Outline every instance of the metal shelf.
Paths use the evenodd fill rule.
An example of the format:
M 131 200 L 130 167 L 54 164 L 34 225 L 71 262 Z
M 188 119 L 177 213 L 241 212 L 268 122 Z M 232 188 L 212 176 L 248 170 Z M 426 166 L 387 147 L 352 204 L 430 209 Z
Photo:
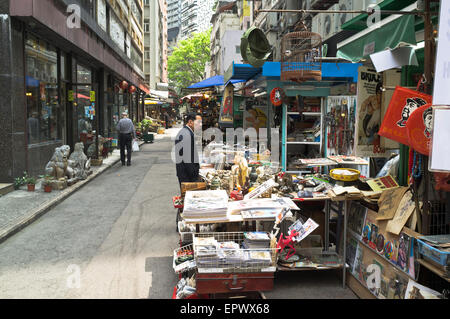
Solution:
M 307 116 L 319 116 L 323 115 L 319 112 L 303 112 L 302 114 L 301 112 L 302 115 Z M 286 114 L 290 115 L 294 115 L 299 116 L 300 114 L 299 112 L 289 112 Z
M 287 146 L 288 144 L 295 145 L 321 145 L 321 142 L 286 142 Z

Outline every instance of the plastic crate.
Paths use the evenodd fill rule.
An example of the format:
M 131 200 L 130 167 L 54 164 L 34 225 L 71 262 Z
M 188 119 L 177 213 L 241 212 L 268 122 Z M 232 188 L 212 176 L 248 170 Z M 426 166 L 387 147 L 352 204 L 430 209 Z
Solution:
M 419 239 L 417 239 L 419 249 L 419 253 L 424 257 L 429 259 L 443 266 L 447 266 L 448 262 L 449 262 L 448 258 L 450 254 L 450 252 L 444 252 L 437 249 Z

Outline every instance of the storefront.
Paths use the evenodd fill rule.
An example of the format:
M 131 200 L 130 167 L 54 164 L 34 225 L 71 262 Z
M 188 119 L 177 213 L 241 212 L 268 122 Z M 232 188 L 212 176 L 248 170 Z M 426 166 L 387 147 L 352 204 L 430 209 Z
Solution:
M 144 116 L 143 94 L 149 89 L 143 84 L 144 77 L 113 53 L 111 48 L 101 44 L 100 37 L 83 29 L 67 29 L 68 34 L 80 33 L 78 37 L 68 41 L 67 36 L 61 29 L 49 30 L 45 25 L 49 16 L 34 18 L 40 14 L 32 10 L 32 17 L 23 17 L 23 6 L 11 6 L 11 15 L 4 26 L 4 34 L 8 36 L 2 40 L 3 53 L 2 68 L 5 74 L 12 73 L 14 78 L 13 82 L 5 78 L 2 84 L 5 89 L 2 113 L 8 124 L 1 129 L 5 144 L 2 148 L 2 160 L 6 166 L 1 171 L 0 178 L 4 181 L 11 181 L 26 171 L 32 176 L 41 175 L 57 147 L 68 144 L 73 151 L 75 143 L 83 142 L 87 151 L 91 145 L 97 146 L 94 141 L 102 139 L 98 136 L 116 138 L 115 126 L 125 110 L 135 122 Z M 119 86 L 124 80 L 128 86 L 122 90 Z M 53 8 L 56 15 L 64 17 L 62 13 Z M 90 147 L 92 156 L 96 156 L 95 148 Z

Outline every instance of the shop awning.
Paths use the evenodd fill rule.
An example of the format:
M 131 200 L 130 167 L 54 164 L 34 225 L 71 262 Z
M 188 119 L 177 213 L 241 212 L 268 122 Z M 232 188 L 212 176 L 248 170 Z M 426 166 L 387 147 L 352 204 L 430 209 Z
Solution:
M 224 80 L 224 76 L 220 75 L 217 75 L 192 85 L 187 89 L 195 89 L 208 88 L 217 86 L 221 86 L 225 85 Z M 232 80 L 233 84 L 237 83 L 244 82 L 244 80 Z
M 139 87 L 141 90 L 147 94 L 150 94 L 150 90 L 146 85 L 140 84 Z
M 256 68 L 254 67 L 249 64 L 236 64 L 233 62 L 232 64 L 226 72 L 224 76 L 224 81 L 227 85 L 229 81 L 236 80 L 242 80 L 242 82 L 246 82 L 250 80 L 255 78 L 262 73 L 263 68 Z
M 361 31 L 367 28 L 368 26 L 367 24 L 368 14 L 359 14 L 352 19 L 343 24 L 341 27 L 342 30 L 352 30 Z M 385 0 L 378 4 L 381 10 L 388 10 L 393 11 L 397 10 L 399 11 L 408 6 L 416 2 L 418 0 Z M 388 15 L 381 15 L 381 19 L 388 17 Z
M 389 49 L 394 49 L 402 45 L 416 45 L 415 22 L 415 15 L 394 15 L 383 20 L 378 24 L 372 26 L 338 44 L 338 48 L 337 57 L 354 62 L 358 62 L 365 58 L 367 58 L 372 54 Z
M 358 68 L 362 65 L 358 63 L 322 63 L 322 79 L 325 81 L 343 81 L 343 80 L 355 83 L 358 79 Z M 265 77 L 279 78 L 281 74 L 281 62 L 266 62 L 263 67 L 262 75 Z

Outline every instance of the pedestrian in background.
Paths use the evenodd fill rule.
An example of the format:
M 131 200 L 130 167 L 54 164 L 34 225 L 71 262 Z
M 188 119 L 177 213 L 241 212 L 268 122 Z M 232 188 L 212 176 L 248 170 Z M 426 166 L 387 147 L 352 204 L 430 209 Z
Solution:
M 132 146 L 133 138 L 136 138 L 136 133 L 134 125 L 131 119 L 128 118 L 128 115 L 125 111 L 122 115 L 122 118 L 117 125 L 117 130 L 119 134 L 119 139 L 120 151 L 122 166 L 131 166 Z M 125 154 L 125 148 L 127 152 L 127 157 Z M 126 163 L 126 156 L 128 161 Z

